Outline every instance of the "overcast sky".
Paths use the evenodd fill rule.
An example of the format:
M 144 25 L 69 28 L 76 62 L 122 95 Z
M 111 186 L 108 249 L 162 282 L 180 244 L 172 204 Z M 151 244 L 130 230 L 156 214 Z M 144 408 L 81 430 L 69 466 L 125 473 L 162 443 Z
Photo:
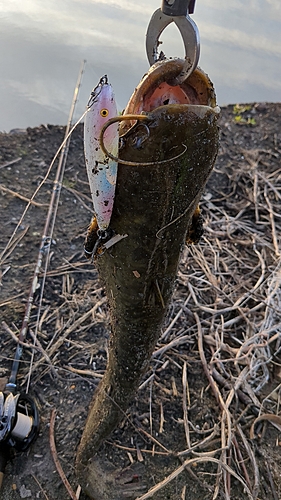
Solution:
M 91 90 L 106 73 L 115 90 L 116 98 L 120 109 L 124 108 L 135 87 L 148 68 L 145 50 L 145 34 L 151 15 L 161 4 L 161 0 L 46 0 L 0 0 L 0 61 L 1 65 L 0 86 L 0 130 L 8 131 L 12 128 L 23 128 L 43 123 L 66 124 L 75 85 L 82 59 L 86 59 L 87 63 L 76 114 L 78 118 L 85 108 Z M 198 26 L 201 39 L 201 53 L 199 65 L 207 72 L 215 85 L 219 104 L 260 101 L 281 101 L 281 2 L 277 0 L 236 0 L 230 3 L 223 0 L 197 0 L 192 18 Z M 168 27 L 161 38 L 164 42 L 163 49 L 167 56 L 183 56 L 182 41 L 175 25 Z

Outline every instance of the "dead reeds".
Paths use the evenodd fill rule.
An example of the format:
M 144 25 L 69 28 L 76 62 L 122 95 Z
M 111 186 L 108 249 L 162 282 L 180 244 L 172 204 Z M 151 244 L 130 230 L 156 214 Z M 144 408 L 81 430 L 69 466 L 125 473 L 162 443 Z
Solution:
M 281 386 L 272 375 L 274 370 L 280 368 L 281 332 L 281 221 L 280 210 L 281 188 L 281 171 L 276 162 L 276 151 L 260 150 L 245 150 L 239 165 L 227 165 L 222 176 L 223 181 L 217 188 L 210 182 L 201 205 L 205 219 L 205 235 L 198 246 L 185 248 L 180 265 L 177 284 L 167 321 L 152 358 L 150 369 L 140 387 L 140 399 L 149 400 L 147 420 L 150 432 L 145 431 L 151 446 L 140 447 L 134 444 L 130 446 L 112 441 L 110 446 L 128 453 L 137 460 L 143 460 L 144 456 L 162 455 L 176 457 L 180 465 L 137 500 L 149 499 L 187 470 L 186 482 L 180 498 L 187 499 L 188 481 L 198 481 L 214 500 L 221 494 L 228 500 L 232 498 L 233 483 L 239 482 L 243 498 L 258 499 L 260 484 L 260 466 L 252 440 L 264 434 L 262 423 L 266 422 L 281 430 L 280 414 Z M 94 354 L 106 344 L 100 335 L 89 335 L 90 331 L 101 329 L 107 325 L 108 312 L 105 297 L 98 281 L 96 272 L 88 262 L 77 262 L 70 258 L 47 272 L 47 277 L 61 286 L 58 306 L 50 298 L 44 302 L 43 314 L 39 323 L 35 359 L 31 369 L 28 362 L 21 367 L 22 383 L 31 373 L 33 385 L 50 373 L 52 377 L 66 375 L 100 379 L 104 369 L 93 365 Z M 165 398 L 181 397 L 182 411 L 180 422 L 185 445 L 175 449 L 163 444 L 171 413 L 166 413 L 164 404 L 160 404 L 159 425 L 156 426 L 152 400 L 154 389 Z M 192 384 L 194 380 L 192 372 L 194 366 L 203 373 L 201 400 L 207 395 L 214 403 L 213 424 L 206 427 L 194 424 Z M 272 498 L 278 498 L 277 487 L 269 467 L 267 471 Z M 180 375 L 169 384 L 171 364 L 176 366 Z M 77 289 L 73 278 L 83 272 L 84 284 Z M 14 340 L 15 328 L 9 330 L 5 324 L 5 332 Z M 67 363 L 65 356 L 60 356 L 62 350 L 67 351 Z M 138 433 L 143 433 L 145 428 L 137 428 Z M 31 321 L 31 333 L 35 324 Z

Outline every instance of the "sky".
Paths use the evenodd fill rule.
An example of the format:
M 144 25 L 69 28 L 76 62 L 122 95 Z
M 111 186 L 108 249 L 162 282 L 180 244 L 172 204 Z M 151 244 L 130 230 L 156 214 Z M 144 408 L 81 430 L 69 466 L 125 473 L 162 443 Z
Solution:
M 145 36 L 148 24 L 153 12 L 161 6 L 161 0 L 59 0 L 0 0 L 0 61 L 1 65 L 0 86 L 0 131 L 39 125 L 43 123 L 66 124 L 75 86 L 82 60 L 87 60 L 76 112 L 76 119 L 83 113 L 91 90 L 106 73 L 114 88 L 119 109 L 123 109 L 134 89 L 149 66 L 145 50 Z M 281 88 L 281 2 L 277 0 L 253 0 L 229 2 L 222 0 L 196 0 L 195 11 L 192 17 L 198 27 L 201 41 L 201 52 L 199 64 L 209 75 L 215 86 L 219 105 L 260 101 L 280 102 Z M 182 40 L 175 25 L 170 25 L 164 32 L 161 38 L 166 56 L 183 56 Z

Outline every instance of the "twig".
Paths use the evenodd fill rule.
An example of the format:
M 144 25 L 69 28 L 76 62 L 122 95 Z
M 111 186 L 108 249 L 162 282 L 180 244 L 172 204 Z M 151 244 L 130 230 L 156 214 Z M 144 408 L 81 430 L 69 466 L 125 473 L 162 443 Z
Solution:
M 198 331 L 198 345 L 200 356 L 204 371 L 207 377 L 213 392 L 217 400 L 222 411 L 221 428 L 221 446 L 223 449 L 221 457 L 219 464 L 216 487 L 214 492 L 213 499 L 214 500 L 216 499 L 219 492 L 220 472 L 222 465 L 226 466 L 226 459 L 225 448 L 230 449 L 232 437 L 231 428 L 231 419 L 229 410 L 224 402 L 220 392 L 208 368 L 204 352 L 203 345 L 203 335 L 199 318 L 197 314 L 198 313 L 194 313 L 197 325 Z M 225 425 L 225 420 L 226 418 L 228 430 L 227 437 L 227 446 L 225 436 L 226 436 Z M 227 491 L 225 490 L 227 500 L 231 500 Z
M 35 206 L 39 207 L 43 207 L 43 208 L 48 206 L 47 204 L 43 204 L 35 201 L 29 198 L 22 195 L 21 194 L 10 189 L 1 184 L 0 185 L 0 190 L 1 190 L 10 194 L 13 196 L 18 198 Z
M 171 455 L 173 454 L 173 452 L 169 450 L 163 445 L 155 438 L 150 434 L 148 432 L 141 428 L 138 429 L 139 432 L 144 434 L 147 437 L 161 448 L 165 450 L 165 452 Z
M 164 415 L 163 404 L 161 400 L 160 405 L 160 419 L 159 430 L 159 434 L 162 434 L 164 429 L 164 424 L 165 420 Z
M 187 446 L 187 449 L 189 449 L 191 445 L 190 442 L 190 437 L 188 421 L 187 397 L 188 386 L 187 375 L 187 370 L 186 361 L 183 366 L 182 378 L 183 390 L 183 416 L 185 433 Z
M 28 226 L 24 228 L 24 229 L 19 235 L 14 238 L 11 238 L 7 245 L 6 246 L 5 251 L 5 255 L 3 251 L 1 255 L 0 256 L 0 261 L 1 265 L 5 262 L 19 243 L 25 235 L 27 232 L 29 228 L 29 226 Z
M 231 390 L 232 386 L 227 380 L 225 380 L 223 376 L 219 374 L 217 370 L 214 367 L 212 370 L 212 375 L 215 380 L 223 387 L 229 390 Z M 242 390 L 237 388 L 236 393 L 239 398 L 239 399 L 243 404 L 252 406 L 253 402 L 250 396 L 242 391 Z
M 21 159 L 22 161 L 22 157 L 19 157 L 15 159 L 4 163 L 5 164 L 0 165 L 0 169 L 10 166 L 20 161 Z
M 116 448 L 131 452 L 135 452 L 137 454 L 138 452 L 156 455 L 169 456 L 170 456 L 170 452 L 164 452 L 146 449 L 131 448 L 129 447 L 123 446 L 113 442 L 106 440 L 105 439 L 105 443 L 107 443 Z
M 51 359 L 51 357 L 59 348 L 64 342 L 68 336 L 80 326 L 87 319 L 95 314 L 96 310 L 107 300 L 105 297 L 99 301 L 97 302 L 94 307 L 81 316 L 68 328 L 66 330 L 52 347 L 48 346 L 49 350 L 48 355 Z M 32 372 L 38 368 L 43 362 L 45 358 L 42 358 L 33 364 L 32 368 Z
M 241 439 L 250 459 L 253 468 L 254 474 L 254 485 L 252 489 L 252 493 L 254 498 L 254 500 L 256 500 L 257 497 L 259 492 L 260 486 L 260 478 L 258 465 L 256 460 L 255 455 L 240 425 L 238 423 L 237 425 L 237 429 L 240 435 Z
M 41 353 L 43 357 L 47 362 L 50 366 L 50 368 L 52 372 L 55 376 L 57 376 L 57 372 L 56 372 L 52 363 L 49 357 L 41 345 L 38 339 L 37 338 L 35 339 L 33 332 L 29 329 L 29 333 L 35 342 L 35 344 L 30 344 L 26 342 L 20 340 L 18 336 L 11 330 L 7 324 L 3 320 L 2 325 L 2 326 L 6 332 L 10 334 L 13 339 L 16 343 L 21 345 L 21 346 L 32 350 L 36 350 Z
M 281 255 L 278 243 L 277 235 L 276 230 L 276 226 L 275 222 L 274 217 L 272 206 L 268 197 L 265 189 L 265 191 L 264 195 L 268 206 L 269 214 L 271 223 L 272 233 L 272 239 L 275 251 L 276 256 L 278 257 Z
M 31 476 L 32 476 L 34 480 L 37 484 L 39 486 L 40 490 L 43 494 L 46 500 L 49 500 L 49 498 L 46 493 L 42 487 L 40 483 L 34 474 L 31 474 Z
M 176 315 L 165 330 L 161 336 L 160 339 L 165 341 L 169 333 L 172 329 L 183 312 L 190 299 L 191 295 L 189 294 L 183 305 Z
M 77 369 L 73 367 L 69 366 L 64 366 L 63 368 L 68 371 L 73 372 L 71 373 L 76 373 L 83 376 L 90 376 L 96 378 L 103 378 L 103 374 L 98 373 L 93 370 L 85 370 Z
M 267 470 L 269 480 L 271 489 L 274 499 L 275 500 L 279 500 L 278 497 L 272 476 L 272 474 L 269 465 L 267 461 L 265 461 L 265 463 Z
M 220 466 L 227 471 L 241 483 L 245 489 L 250 499 L 253 500 L 253 497 L 247 485 L 240 476 L 233 471 L 229 466 L 223 463 L 219 460 L 211 457 L 202 457 L 196 458 L 186 460 L 179 468 L 174 471 L 162 481 L 151 488 L 147 493 L 136 499 L 137 500 L 145 500 L 151 497 L 158 491 L 162 489 L 179 475 L 186 467 L 191 465 L 200 463 L 209 462 L 215 463 Z
M 162 347 L 157 349 L 153 352 L 153 358 L 157 356 L 163 355 L 165 352 L 173 348 L 177 347 L 182 344 L 185 344 L 189 339 L 190 341 L 190 335 L 184 335 L 173 340 L 169 343 Z
M 255 426 L 258 422 L 265 421 L 263 420 L 268 421 L 280 431 L 281 431 L 281 416 L 280 416 L 273 414 L 263 414 L 261 415 L 255 419 L 251 427 L 250 432 L 250 439 L 254 439 L 255 437 L 255 432 L 254 434 Z
M 208 436 L 201 441 L 195 444 L 191 447 L 186 450 L 181 451 L 176 455 L 181 456 L 192 453 L 193 451 L 194 455 L 197 448 L 202 449 L 207 445 L 211 445 L 214 438 L 218 433 L 218 426 L 216 426 L 209 436 Z M 205 453 L 212 456 L 216 453 L 217 453 L 223 450 L 221 448 Z
M 13 296 L 6 300 L 4 300 L 4 301 L 0 303 L 0 307 L 3 307 L 8 305 L 11 304 L 14 300 L 19 298 L 23 296 L 24 294 L 24 292 L 22 292 L 18 294 Z
M 58 473 L 68 493 L 73 500 L 77 500 L 77 497 L 72 488 L 66 477 L 62 468 L 59 461 L 56 449 L 54 432 L 55 420 L 55 418 L 56 412 L 54 408 L 51 413 L 50 424 L 50 447 L 53 459 Z
M 228 443 L 227 447 L 230 448 L 231 444 L 231 420 L 229 411 L 226 406 L 224 402 L 220 392 L 208 368 L 203 348 L 203 336 L 200 321 L 197 313 L 194 313 L 198 329 L 198 344 L 200 356 L 204 371 L 207 377 L 213 392 L 226 418 L 228 426 Z
M 243 470 L 243 473 L 246 481 L 250 489 L 251 487 L 251 485 L 249 475 L 245 465 L 243 457 L 237 440 L 235 436 L 234 435 L 232 439 L 238 456 L 238 462 L 239 468 Z

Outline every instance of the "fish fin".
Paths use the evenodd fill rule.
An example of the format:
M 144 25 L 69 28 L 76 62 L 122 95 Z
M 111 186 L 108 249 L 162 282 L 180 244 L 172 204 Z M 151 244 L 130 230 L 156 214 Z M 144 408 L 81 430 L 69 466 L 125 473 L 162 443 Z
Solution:
M 199 205 L 197 205 L 197 206 L 192 217 L 191 223 L 188 229 L 186 236 L 186 245 L 188 245 L 197 244 L 202 236 L 204 231 L 203 226 L 203 219 Z
M 98 230 L 98 225 L 96 217 L 94 216 L 88 228 L 88 229 L 84 245 L 84 252 L 85 256 L 87 259 L 91 259 L 95 245 L 99 237 L 97 232 Z

